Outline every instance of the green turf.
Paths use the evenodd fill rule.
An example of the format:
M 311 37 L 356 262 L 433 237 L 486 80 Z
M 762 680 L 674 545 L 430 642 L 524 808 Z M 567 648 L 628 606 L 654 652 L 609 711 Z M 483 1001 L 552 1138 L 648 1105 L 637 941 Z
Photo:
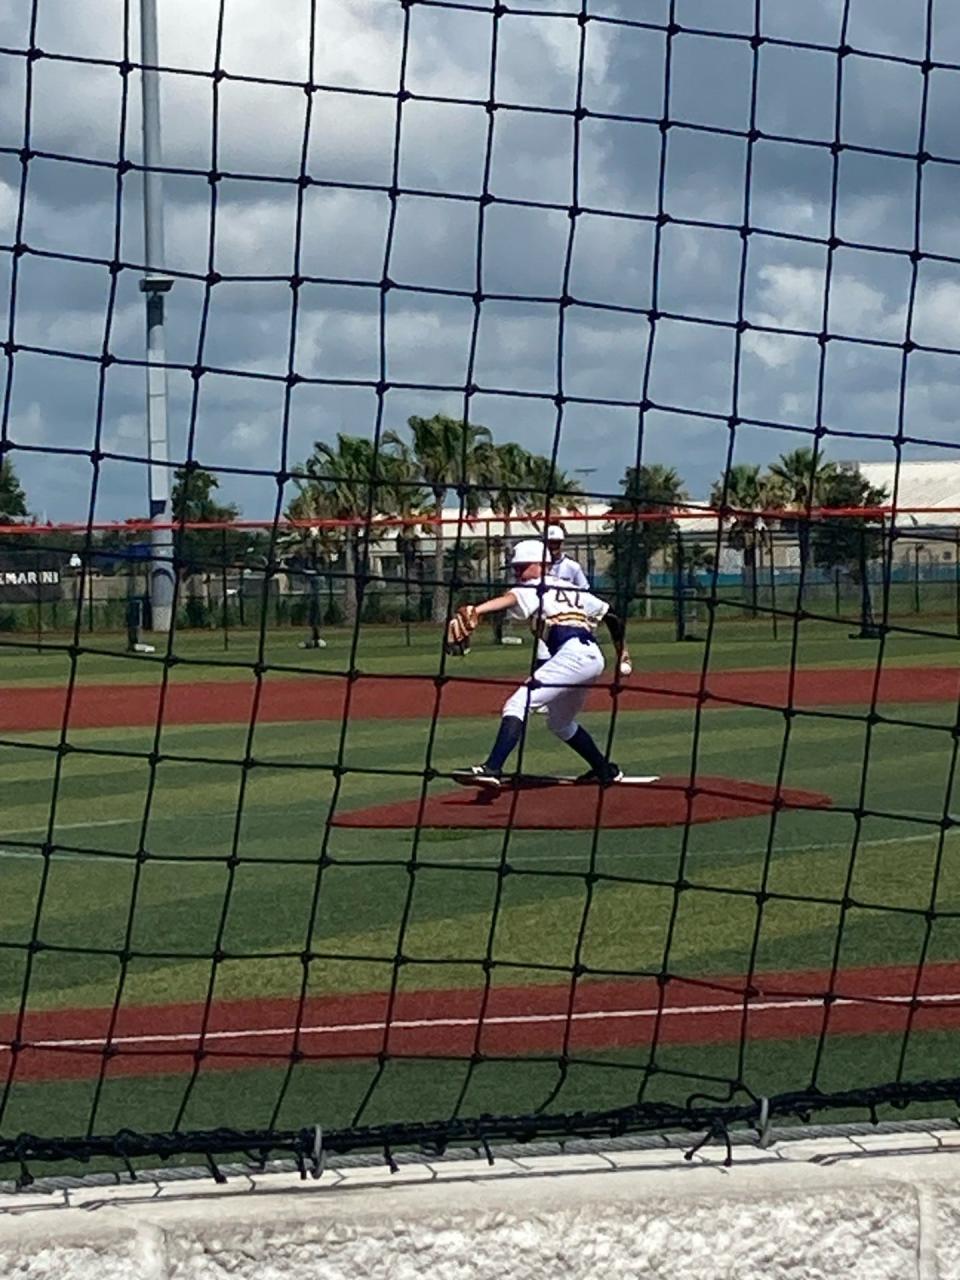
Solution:
M 352 665 L 372 674 L 436 674 L 440 657 L 440 630 L 436 627 L 363 625 L 355 647 L 353 630 L 344 627 L 325 630 L 329 645 L 323 650 L 302 650 L 297 646 L 304 633 L 290 628 L 270 628 L 263 640 L 262 659 L 279 678 L 314 672 L 343 672 Z M 251 664 L 261 659 L 260 635 L 252 630 L 233 630 L 226 639 L 219 632 L 181 631 L 175 635 L 171 653 L 177 660 L 170 670 L 173 681 L 249 679 Z M 770 618 L 748 621 L 722 620 L 713 632 L 709 654 L 710 669 L 785 668 L 791 661 L 794 628 L 791 618 L 779 619 L 777 640 L 773 638 Z M 126 637 L 116 633 L 94 634 L 81 635 L 75 678 L 83 683 L 160 681 L 167 648 L 156 636 L 157 654 L 147 656 L 126 654 Z M 1 633 L 0 638 L 0 680 L 5 684 L 64 684 L 71 673 L 70 637 L 62 632 L 44 636 L 41 645 L 26 633 Z M 879 641 L 850 640 L 856 620 L 825 621 L 811 618 L 798 624 L 796 662 L 804 667 L 872 667 L 877 661 Z M 920 619 L 923 631 L 893 630 L 884 642 L 885 665 L 947 665 L 956 659 L 957 631 L 953 616 Z M 704 660 L 704 643 L 676 643 L 672 623 L 632 622 L 628 635 L 637 671 L 699 670 Z M 512 677 L 531 661 L 529 638 L 519 626 L 513 632 L 525 640 L 522 648 L 496 646 L 488 629 L 481 632 L 468 659 L 447 662 L 452 674 Z M 705 624 L 698 625 L 696 635 L 706 636 Z
M 951 771 L 955 707 L 910 704 L 883 707 L 887 722 L 868 727 L 839 707 L 787 721 L 776 711 L 730 709 L 706 713 L 699 728 L 698 771 L 773 783 L 784 755 L 784 785 L 827 792 L 838 806 L 870 811 L 858 825 L 851 813 L 809 812 L 675 829 L 586 832 L 415 832 L 327 828 L 329 814 L 416 795 L 425 766 L 444 771 L 482 756 L 496 724 L 493 718 L 442 720 L 431 738 L 429 719 L 351 723 L 341 748 L 339 724 L 258 724 L 245 770 L 246 726 L 165 726 L 153 766 L 154 733 L 149 729 L 71 730 L 67 755 L 56 752 L 56 733 L 9 734 L 0 754 L 3 795 L 0 926 L 0 1008 L 63 1008 L 204 998 L 211 983 L 218 998 L 297 994 L 307 951 L 310 995 L 384 989 L 402 955 L 402 990 L 479 985 L 488 966 L 496 985 L 555 982 L 576 962 L 591 975 L 669 971 L 689 977 L 767 970 L 916 962 L 960 959 L 960 841 L 929 824 L 957 806 Z M 112 1080 L 91 1119 L 92 1084 L 16 1085 L 0 1132 L 166 1127 L 183 1101 L 184 1079 Z M 278 1069 L 202 1073 L 181 1120 L 192 1125 L 270 1122 L 284 1073 Z M 693 712 L 626 713 L 618 719 L 615 755 L 630 771 L 690 771 Z M 278 1123 L 350 1123 L 372 1078 L 370 1065 L 295 1070 Z M 408 1105 L 441 1116 L 454 1105 L 466 1068 L 433 1063 L 388 1066 L 362 1119 L 405 1118 Z M 545 1102 L 558 1078 L 555 1064 L 486 1064 L 472 1076 L 460 1112 L 528 1110 Z M 621 1105 L 636 1093 L 644 1061 L 599 1054 L 597 1064 L 573 1070 L 551 1107 Z M 818 1084 L 894 1079 L 899 1051 L 895 1036 L 829 1040 Z M 657 1056 L 672 1101 L 740 1073 L 734 1047 L 673 1046 Z M 810 1084 L 812 1046 L 769 1045 L 751 1044 L 742 1077 L 756 1093 Z M 365 631 L 360 664 L 368 670 L 427 670 L 435 659 L 432 631 L 407 650 L 402 635 Z M 875 662 L 877 644 L 851 642 L 821 630 L 802 640 L 801 659 L 813 666 Z M 712 667 L 782 666 L 787 649 L 754 633 L 751 645 L 721 636 L 711 654 Z M 891 637 L 884 661 L 901 665 L 954 662 L 955 640 Z M 1 650 L 0 667 L 8 682 L 57 682 L 66 658 Z M 702 661 L 702 647 L 650 639 L 637 646 L 641 669 L 681 669 Z M 911 1046 L 908 1071 L 954 1074 L 944 1038 L 925 1033 Z M 517 674 L 529 652 L 480 645 L 468 660 L 470 673 Z M 534 719 L 524 759 L 530 771 L 556 771 L 560 748 Z M 125 658 L 82 656 L 82 679 L 143 678 L 141 665 Z M 215 637 L 186 636 L 183 647 L 210 661 L 187 675 L 217 678 Z M 328 664 L 348 651 L 342 635 L 317 655 L 285 650 L 294 662 Z M 602 735 L 608 720 L 598 712 L 584 721 Z M 27 945 L 39 941 L 25 988 Z M 331 768 L 340 761 L 347 769 L 338 784 Z

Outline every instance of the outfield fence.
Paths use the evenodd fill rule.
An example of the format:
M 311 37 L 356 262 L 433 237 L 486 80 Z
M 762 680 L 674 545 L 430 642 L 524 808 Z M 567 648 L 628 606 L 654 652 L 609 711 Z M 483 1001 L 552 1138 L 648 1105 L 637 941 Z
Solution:
M 594 533 L 580 531 L 576 514 L 564 516 L 570 527 L 563 552 L 579 562 L 597 593 L 612 598 L 631 621 L 635 640 L 642 640 L 644 622 L 672 623 L 678 639 L 689 639 L 714 611 L 717 623 L 751 620 L 781 637 L 799 611 L 819 620 L 873 624 L 879 614 L 895 620 L 925 619 L 960 636 L 960 522 L 960 510 L 945 509 L 937 525 L 917 528 L 907 512 L 880 512 L 868 520 L 852 513 L 819 516 L 767 513 L 763 532 L 746 549 L 722 517 L 696 513 L 697 530 L 684 514 L 649 513 L 636 527 L 634 542 L 612 539 L 610 529 L 633 525 L 631 516 L 591 517 Z M 337 628 L 358 618 L 364 625 L 406 625 L 431 622 L 437 586 L 465 600 L 492 597 L 512 582 L 507 562 L 515 537 L 505 537 L 501 519 L 479 518 L 468 522 L 454 521 L 444 530 L 445 577 L 436 579 L 430 527 L 415 526 L 418 548 L 406 558 L 395 549 L 396 525 L 368 528 L 363 563 L 350 570 L 343 554 L 329 548 L 356 526 L 351 522 L 326 522 L 326 555 L 318 556 L 308 530 L 293 528 L 278 540 L 300 539 L 297 550 L 268 549 L 276 534 L 271 522 L 173 526 L 178 629 L 230 632 L 260 628 Z M 128 523 L 99 528 L 86 546 L 77 529 L 28 525 L 0 535 L 0 631 L 14 641 L 22 634 L 38 639 L 74 631 L 87 635 L 151 628 L 149 524 L 133 532 Z M 655 527 L 652 551 L 644 544 Z

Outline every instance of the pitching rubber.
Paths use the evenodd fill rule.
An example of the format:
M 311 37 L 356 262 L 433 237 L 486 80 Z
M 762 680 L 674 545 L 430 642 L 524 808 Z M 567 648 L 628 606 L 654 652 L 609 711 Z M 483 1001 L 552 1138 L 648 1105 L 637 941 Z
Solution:
M 521 774 L 504 778 L 501 783 L 501 790 L 516 786 L 568 786 L 577 785 L 584 786 L 597 785 L 592 783 L 579 783 L 575 776 L 562 776 Z M 625 775 L 616 781 L 607 785 L 614 786 L 637 785 L 650 785 L 660 780 L 660 775 L 641 775 L 631 776 Z M 462 785 L 483 790 L 491 790 L 490 784 L 479 781 L 471 781 L 464 777 L 454 776 L 454 781 Z

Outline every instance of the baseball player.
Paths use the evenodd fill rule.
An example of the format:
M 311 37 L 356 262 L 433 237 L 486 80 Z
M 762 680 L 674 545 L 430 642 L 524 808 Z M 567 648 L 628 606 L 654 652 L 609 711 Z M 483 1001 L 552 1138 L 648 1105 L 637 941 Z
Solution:
M 590 583 L 580 564 L 564 552 L 565 531 L 561 525 L 549 525 L 545 537 L 548 552 L 547 569 L 549 576 L 569 583 L 575 588 L 590 592 Z M 537 641 L 537 649 L 533 671 L 538 671 L 551 656 L 546 644 L 542 637 Z M 547 709 L 544 705 L 536 709 L 538 714 L 547 714 Z
M 504 594 L 474 606 L 464 606 L 451 618 L 447 632 L 447 651 L 462 654 L 482 616 L 504 610 L 512 617 L 529 621 L 536 637 L 543 638 L 550 656 L 533 678 L 514 692 L 504 704 L 500 728 L 485 763 L 452 773 L 457 782 L 498 790 L 506 760 L 520 741 L 528 711 L 546 706 L 550 730 L 580 755 L 590 768 L 577 781 L 610 784 L 624 776 L 618 765 L 606 757 L 587 730 L 576 722 L 589 688 L 604 671 L 604 658 L 594 634 L 599 623 L 604 621 L 617 649 L 620 673 L 627 675 L 631 670 L 622 621 L 609 612 L 609 606 L 597 597 L 548 575 L 544 542 L 525 539 L 514 548 L 512 563 L 517 585 Z
M 558 578 L 581 590 L 590 591 L 590 583 L 580 564 L 563 551 L 565 532 L 561 525 L 552 525 L 547 528 L 546 541 L 549 552 L 548 572 L 551 577 Z

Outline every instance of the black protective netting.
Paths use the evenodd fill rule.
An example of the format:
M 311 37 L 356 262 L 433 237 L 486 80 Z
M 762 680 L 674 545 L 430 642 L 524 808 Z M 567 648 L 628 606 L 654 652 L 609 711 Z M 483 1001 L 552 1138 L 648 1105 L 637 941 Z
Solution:
M 7 297 L 0 458 L 0 770 L 5 794 L 0 915 L 0 1159 L 27 1171 L 49 1161 L 293 1151 L 304 1165 L 329 1150 L 681 1128 L 721 1135 L 732 1124 L 954 1102 L 960 884 L 953 866 L 960 610 L 956 403 L 959 24 L 948 0 L 906 4 L 568 0 L 512 6 L 425 0 L 287 0 L 264 22 L 225 3 L 161 16 L 159 65 L 144 68 L 131 0 L 79 16 L 68 6 L 31 0 L 0 19 L 0 276 Z M 532 716 L 500 793 L 471 805 L 450 774 L 484 756 L 503 697 L 531 674 L 535 651 L 517 624 L 482 626 L 466 659 L 444 653 L 443 628 L 459 605 L 503 591 L 511 545 L 559 520 L 600 596 L 626 621 L 635 673 L 600 677 L 588 722 L 604 753 L 659 785 L 563 788 L 564 750 Z M 140 117 L 144 75 L 162 94 L 164 249 L 147 261 Z M 168 394 L 169 446 L 147 450 L 143 294 L 153 335 L 151 395 Z M 511 767 L 545 785 L 510 786 Z

